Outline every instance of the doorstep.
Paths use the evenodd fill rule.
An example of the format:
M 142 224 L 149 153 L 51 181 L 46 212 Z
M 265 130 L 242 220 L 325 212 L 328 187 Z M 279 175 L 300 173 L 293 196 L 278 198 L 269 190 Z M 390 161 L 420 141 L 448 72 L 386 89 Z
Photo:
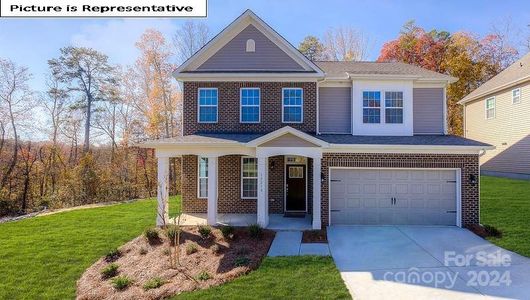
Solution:
M 269 248 L 268 256 L 274 257 L 277 256 L 294 256 L 307 255 L 326 256 L 330 256 L 329 248 L 327 243 L 301 243 L 302 239 L 302 231 L 278 231 L 273 241 L 270 250 Z

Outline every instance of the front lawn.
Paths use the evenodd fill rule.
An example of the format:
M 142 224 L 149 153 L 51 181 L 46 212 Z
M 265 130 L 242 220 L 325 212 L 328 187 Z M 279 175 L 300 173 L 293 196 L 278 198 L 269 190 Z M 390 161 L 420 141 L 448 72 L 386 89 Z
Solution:
M 0 224 L 0 299 L 70 299 L 75 298 L 76 282 L 85 269 L 110 250 L 119 246 L 139 235 L 147 227 L 155 224 L 156 212 L 156 200 L 152 199 L 97 208 L 77 210 L 2 224 Z M 180 197 L 170 197 L 170 210 L 173 215 L 180 207 Z
M 299 256 L 301 257 L 289 257 L 265 258 L 259 269 L 245 276 L 236 279 L 223 285 L 199 291 L 184 293 L 174 299 L 300 299 L 352 299 L 342 280 L 338 271 L 330 257 Z
M 481 176 L 481 212 L 480 210 L 481 223 L 491 225 L 501 230 L 503 235 L 501 238 L 487 238 L 492 242 L 499 246 L 518 253 L 525 256 L 530 257 L 530 181 L 501 178 L 486 176 Z

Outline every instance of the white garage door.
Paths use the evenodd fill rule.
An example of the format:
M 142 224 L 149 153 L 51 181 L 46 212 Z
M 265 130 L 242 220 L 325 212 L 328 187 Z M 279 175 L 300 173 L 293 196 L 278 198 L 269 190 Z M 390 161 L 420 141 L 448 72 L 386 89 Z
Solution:
M 418 170 L 396 169 L 330 169 L 330 218 L 331 224 L 373 224 L 386 225 L 399 224 L 422 225 L 456 225 L 456 170 Z

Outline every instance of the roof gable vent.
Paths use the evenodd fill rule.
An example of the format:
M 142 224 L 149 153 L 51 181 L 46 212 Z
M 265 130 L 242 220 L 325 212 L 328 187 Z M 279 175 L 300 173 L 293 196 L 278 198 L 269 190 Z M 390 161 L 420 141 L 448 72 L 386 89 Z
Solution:
M 246 52 L 255 52 L 255 41 L 252 39 L 248 39 L 246 42 Z

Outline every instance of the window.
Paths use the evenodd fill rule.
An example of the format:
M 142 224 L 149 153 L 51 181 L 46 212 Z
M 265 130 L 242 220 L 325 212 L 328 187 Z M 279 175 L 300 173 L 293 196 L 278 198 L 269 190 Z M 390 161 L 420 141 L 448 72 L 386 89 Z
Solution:
M 385 92 L 385 123 L 395 124 L 399 124 L 403 123 L 403 92 Z
M 377 91 L 363 91 L 363 123 L 380 123 L 381 108 L 381 92 Z
M 495 98 L 494 97 L 486 99 L 485 103 L 486 115 L 486 119 L 491 119 L 495 117 Z
M 521 98 L 521 89 L 519 88 L 512 90 L 512 104 L 515 104 L 520 102 Z
M 260 88 L 242 88 L 240 94 L 240 103 L 241 107 L 240 114 L 240 122 L 245 123 L 260 123 Z
M 208 196 L 208 158 L 200 157 L 198 159 L 198 198 L 207 198 Z
M 217 123 L 218 105 L 218 90 L 215 88 L 199 88 L 199 109 L 198 118 L 200 123 Z
M 246 42 L 246 52 L 255 52 L 255 41 L 252 39 L 248 39 Z
M 301 88 L 284 88 L 282 98 L 282 111 L 283 117 L 282 121 L 285 123 L 302 123 L 303 117 L 303 92 Z
M 242 157 L 242 184 L 241 182 L 242 187 L 241 198 L 253 199 L 257 198 L 258 188 L 257 190 L 258 184 L 258 177 L 257 162 L 257 158 L 247 157 Z
M 290 166 L 288 172 L 289 178 L 304 178 L 304 176 L 303 167 L 299 166 Z

